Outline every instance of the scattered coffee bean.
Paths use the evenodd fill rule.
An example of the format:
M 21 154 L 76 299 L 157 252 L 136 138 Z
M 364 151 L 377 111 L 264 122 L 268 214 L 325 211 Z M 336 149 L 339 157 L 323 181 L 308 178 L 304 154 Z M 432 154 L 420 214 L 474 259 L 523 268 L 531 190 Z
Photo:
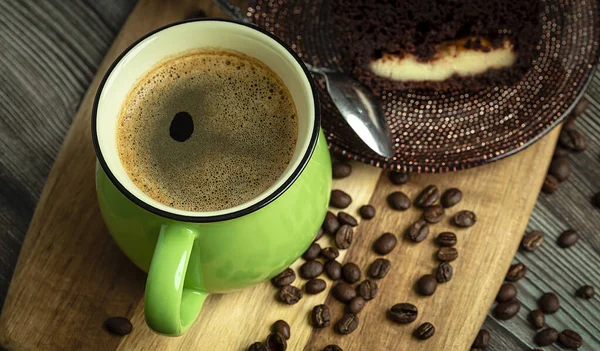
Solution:
M 562 126 L 561 130 L 566 130 L 573 129 L 576 127 L 575 124 L 575 118 L 571 118 L 570 116 L 566 118 Z
M 350 313 L 357 314 L 361 312 L 364 307 L 366 303 L 366 300 L 361 296 L 357 296 L 350 300 L 350 301 L 347 306 L 347 311 Z
M 104 323 L 105 328 L 111 333 L 119 336 L 123 336 L 127 335 L 131 333 L 133 327 L 131 323 L 127 318 L 123 317 L 109 317 Z
M 271 329 L 273 333 L 277 333 L 281 334 L 287 341 L 290 338 L 291 334 L 291 330 L 289 325 L 286 321 L 282 320 L 278 320 L 273 324 Z
M 305 291 L 309 294 L 316 294 L 320 293 L 326 289 L 326 282 L 322 279 L 311 279 L 306 283 L 305 287 Z
M 352 216 L 345 212 L 342 211 L 338 212 L 338 219 L 341 225 L 345 224 L 349 225 L 353 227 L 357 226 L 358 224 L 357 220 Z
M 450 264 L 446 262 L 441 262 L 443 263 L 440 263 L 436 271 L 436 279 L 438 283 L 443 283 L 447 282 L 451 280 L 453 275 L 453 269 L 451 265 Z
M 557 244 L 562 248 L 567 248 L 573 246 L 579 239 L 579 235 L 575 230 L 569 229 L 560 234 L 557 240 Z
M 327 233 L 331 234 L 335 234 L 338 229 L 339 229 L 340 225 L 340 224 L 337 218 L 332 212 L 328 211 L 322 225 L 323 230 Z
M 600 209 L 600 192 L 599 192 L 592 196 L 591 201 L 592 205 Z
M 545 316 L 544 314 L 541 310 L 537 309 L 536 310 L 532 310 L 529 315 L 529 321 L 534 328 L 536 329 L 540 329 L 544 326 L 545 322 Z
M 321 252 L 321 248 L 319 244 L 318 243 L 314 243 L 309 246 L 309 247 L 305 252 L 302 257 L 306 260 L 309 261 L 313 260 L 317 258 Z
M 337 345 L 332 344 L 325 347 L 322 351 L 343 351 L 342 348 Z
M 564 149 L 557 146 L 554 151 L 553 156 L 552 158 L 565 157 L 567 157 L 569 153 Z
M 295 280 L 296 278 L 296 274 L 293 269 L 289 268 L 287 268 L 282 272 L 278 275 L 271 279 L 272 284 L 278 287 L 281 287 L 292 284 Z
M 553 175 L 549 174 L 546 177 L 542 186 L 542 191 L 547 194 L 551 194 L 554 193 L 557 189 L 559 185 L 559 181 Z
M 334 162 L 332 166 L 332 177 L 335 179 L 341 179 L 347 177 L 351 174 L 352 170 L 352 166 L 348 163 L 342 162 Z
M 572 128 L 566 128 L 568 129 L 563 128 L 560 133 L 558 142 L 560 146 L 566 149 L 576 152 L 583 152 L 586 148 L 585 136 L 580 132 L 576 129 Z
M 390 309 L 388 313 L 388 317 L 393 321 L 401 324 L 405 324 L 413 322 L 418 316 L 418 311 L 417 307 L 412 304 L 408 303 L 401 303 L 395 305 Z
M 552 160 L 549 169 L 549 173 L 555 177 L 558 182 L 562 182 L 568 179 L 571 173 L 571 167 L 569 162 L 567 158 L 556 158 Z
M 313 241 L 314 242 L 318 241 L 325 233 L 325 232 L 322 227 L 320 227 Z
M 330 322 L 330 313 L 329 308 L 325 305 L 321 304 L 314 307 L 311 314 L 312 325 L 316 328 L 323 328 L 329 326 Z
M 512 282 L 517 281 L 521 279 L 526 275 L 527 271 L 528 271 L 526 266 L 525 265 L 521 263 L 516 263 L 518 264 L 511 265 L 511 266 L 508 271 L 505 279 Z
M 436 290 L 437 286 L 437 282 L 436 278 L 432 275 L 428 274 L 423 276 L 418 280 L 416 285 L 416 289 L 418 293 L 424 296 L 429 296 L 433 295 Z
M 574 118 L 578 117 L 586 111 L 589 105 L 589 101 L 588 100 L 584 95 L 577 103 L 572 111 L 570 115 L 570 117 Z
M 452 247 L 440 247 L 437 252 L 437 256 L 438 260 L 445 262 L 450 262 L 455 260 L 458 256 L 458 252 L 456 248 Z
M 325 247 L 327 248 L 322 248 L 320 253 L 322 257 L 326 259 L 327 260 L 335 260 L 339 255 L 339 251 L 337 248 L 333 247 Z
M 513 299 L 517 297 L 518 291 L 514 284 L 508 283 L 504 283 L 501 287 L 496 298 L 497 303 L 498 302 L 503 302 L 508 301 Z
M 370 205 L 364 205 L 360 207 L 359 212 L 361 218 L 368 220 L 374 218 L 376 213 L 376 211 L 374 207 Z
M 472 348 L 476 348 L 485 349 L 489 345 L 490 337 L 491 339 L 491 334 L 488 330 L 484 329 L 481 329 L 478 333 L 472 345 Z
M 437 223 L 441 221 L 444 217 L 445 216 L 445 212 L 444 208 L 440 205 L 439 204 L 435 204 L 435 205 L 430 206 L 425 209 L 423 215 L 424 220 L 428 222 L 429 223 Z
M 266 345 L 260 342 L 254 342 L 248 349 L 248 351 L 269 351 Z
M 448 208 L 452 207 L 457 204 L 462 200 L 462 191 L 456 188 L 450 188 L 445 191 L 442 196 L 440 201 L 443 207 Z
M 501 320 L 507 320 L 515 316 L 519 312 L 521 305 L 519 301 L 515 299 L 500 303 L 494 308 L 493 312 L 496 317 Z
M 350 313 L 345 313 L 342 317 L 336 324 L 336 331 L 341 334 L 345 334 L 344 335 L 352 333 L 357 328 L 359 321 L 357 315 Z
M 306 279 L 310 279 L 315 278 L 322 274 L 323 270 L 323 265 L 321 262 L 313 260 L 314 261 L 308 261 L 301 265 L 299 269 L 299 274 L 302 278 Z
M 426 322 L 422 324 L 415 330 L 414 335 L 417 339 L 424 340 L 431 338 L 434 334 L 435 333 L 435 329 L 434 325 L 428 322 Z
M 406 210 L 411 207 L 411 202 L 407 195 L 400 191 L 395 191 L 388 195 L 387 200 L 390 207 L 396 210 L 402 211 Z
M 195 10 L 186 15 L 187 16 L 183 19 L 191 19 L 198 18 L 207 17 L 207 15 L 205 11 L 201 9 L 196 9 L 198 10 Z
M 297 303 L 303 296 L 303 294 L 301 290 L 295 287 L 290 285 L 282 286 L 278 294 L 279 299 L 283 302 L 289 305 L 292 305 Z
M 532 230 L 534 231 L 529 232 L 524 235 L 522 240 L 521 243 L 521 248 L 526 251 L 531 252 L 535 251 L 542 243 L 544 239 L 544 235 L 541 231 L 537 230 Z
M 398 185 L 402 185 L 408 182 L 409 178 L 409 174 L 404 172 L 401 172 L 391 171 L 388 173 L 388 177 L 393 184 Z
M 564 329 L 558 336 L 558 340 L 560 344 L 569 349 L 577 349 L 583 345 L 583 339 L 578 333 L 574 331 L 569 329 Z
M 397 239 L 394 234 L 390 233 L 384 233 L 374 242 L 373 247 L 375 252 L 381 255 L 385 255 L 391 252 L 395 247 L 397 243 Z
M 278 333 L 272 333 L 267 336 L 266 343 L 267 347 L 269 351 L 285 351 L 287 348 L 287 343 L 285 337 Z
M 534 339 L 537 345 L 540 346 L 547 346 L 552 344 L 558 340 L 558 334 L 559 334 L 557 330 L 552 328 L 546 328 L 537 333 Z
M 429 226 L 425 220 L 418 220 L 407 229 L 406 234 L 407 238 L 414 242 L 420 242 L 426 239 L 429 233 Z
M 372 278 L 377 279 L 381 279 L 385 277 L 389 271 L 391 267 L 391 264 L 389 260 L 381 258 L 379 258 L 372 262 L 372 263 L 369 268 L 368 273 L 368 275 Z
M 415 200 L 415 205 L 420 208 L 424 209 L 435 204 L 438 200 L 440 196 L 438 188 L 434 185 L 429 185 L 424 188 Z
M 357 296 L 356 291 L 351 285 L 343 282 L 339 282 L 341 283 L 336 284 L 333 288 L 332 294 L 338 301 L 346 303 L 353 299 L 353 298 Z
M 341 278 L 341 274 L 342 268 L 340 263 L 334 260 L 331 260 L 324 263 L 324 269 L 327 275 L 330 279 L 335 281 L 340 279 Z
M 349 262 L 345 264 L 344 264 L 342 268 L 342 277 L 347 283 L 352 284 L 360 280 L 361 278 L 361 271 L 358 266 L 354 263 L 353 262 Z
M 358 294 L 366 300 L 371 300 L 375 298 L 377 294 L 378 290 L 378 286 L 376 282 L 372 280 L 367 279 L 365 280 L 359 284 L 357 288 Z
M 455 234 L 451 232 L 441 232 L 436 239 L 437 244 L 442 247 L 451 247 L 456 245 L 457 243 L 457 238 Z
M 476 223 L 477 219 L 475 213 L 474 213 L 470 211 L 464 210 L 455 214 L 453 218 L 453 222 L 456 226 L 465 228 L 466 227 L 470 227 L 474 225 Z
M 353 230 L 351 226 L 347 225 L 342 225 L 337 231 L 335 235 L 335 243 L 338 249 L 345 249 L 349 248 L 352 242 L 353 238 Z
M 352 198 L 348 194 L 341 190 L 337 189 L 333 190 L 332 189 L 330 200 L 330 206 L 334 207 L 335 208 L 344 209 L 348 207 L 351 203 L 352 202 Z
M 549 292 L 542 295 L 538 302 L 538 304 L 541 310 L 546 314 L 552 314 L 556 312 L 560 309 L 560 302 L 557 296 L 553 293 Z
M 594 287 L 590 285 L 584 285 L 577 290 L 576 295 L 577 296 L 584 299 L 590 299 L 594 297 L 595 293 Z

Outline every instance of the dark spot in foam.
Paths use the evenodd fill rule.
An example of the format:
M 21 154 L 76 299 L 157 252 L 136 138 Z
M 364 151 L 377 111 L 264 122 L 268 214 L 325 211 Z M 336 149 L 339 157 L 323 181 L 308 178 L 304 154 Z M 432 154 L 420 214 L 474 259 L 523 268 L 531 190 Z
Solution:
M 170 125 L 170 136 L 175 140 L 179 142 L 183 142 L 190 138 L 193 133 L 194 129 L 193 119 L 189 113 L 185 112 L 178 112 L 173 118 Z

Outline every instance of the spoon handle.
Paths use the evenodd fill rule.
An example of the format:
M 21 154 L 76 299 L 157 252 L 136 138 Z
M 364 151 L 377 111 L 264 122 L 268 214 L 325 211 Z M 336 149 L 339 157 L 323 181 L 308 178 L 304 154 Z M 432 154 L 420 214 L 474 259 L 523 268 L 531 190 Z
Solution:
M 221 10 L 227 14 L 230 18 L 246 23 L 251 23 L 251 21 L 245 16 L 240 8 L 234 5 L 228 0 L 213 0 L 213 2 L 219 6 Z

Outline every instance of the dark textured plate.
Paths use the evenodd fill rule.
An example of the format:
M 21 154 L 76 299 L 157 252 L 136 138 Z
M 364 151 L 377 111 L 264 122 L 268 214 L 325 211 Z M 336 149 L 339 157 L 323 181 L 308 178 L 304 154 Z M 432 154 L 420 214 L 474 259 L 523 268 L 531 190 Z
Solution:
M 440 92 L 417 90 L 392 90 L 380 92 L 379 96 L 395 141 L 396 155 L 389 160 L 374 153 L 358 139 L 336 109 L 326 92 L 323 79 L 317 76 L 323 116 L 322 124 L 331 149 L 350 158 L 381 167 L 419 172 L 447 172 L 478 166 L 508 156 L 525 148 L 538 139 L 564 118 L 583 91 L 593 74 L 599 51 L 600 23 L 597 0 L 542 0 L 541 22 L 543 26 L 539 55 L 530 71 L 513 87 L 491 88 L 470 94 L 459 91 Z M 333 44 L 335 39 L 330 30 L 333 9 L 328 0 L 251 0 L 247 15 L 252 21 L 283 39 L 309 64 L 339 69 L 340 58 Z

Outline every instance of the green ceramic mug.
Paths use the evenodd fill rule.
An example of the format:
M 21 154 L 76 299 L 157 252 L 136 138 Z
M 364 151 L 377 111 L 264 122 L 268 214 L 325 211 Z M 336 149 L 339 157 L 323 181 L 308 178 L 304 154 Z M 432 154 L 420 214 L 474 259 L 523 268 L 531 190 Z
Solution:
M 175 336 L 183 334 L 195 320 L 208 294 L 230 292 L 266 281 L 286 268 L 306 250 L 313 240 L 326 213 L 331 187 L 331 163 L 324 135 L 321 131 L 317 93 L 311 76 L 296 54 L 275 36 L 257 27 L 225 20 L 199 19 L 168 25 L 144 36 L 122 53 L 109 69 L 99 87 L 93 107 L 92 134 L 98 160 L 96 179 L 99 204 L 108 229 L 123 252 L 139 267 L 148 273 L 145 296 L 145 313 L 147 324 L 158 333 Z M 278 74 L 290 91 L 298 113 L 298 136 L 294 154 L 288 167 L 274 185 L 251 201 L 230 209 L 212 212 L 191 212 L 173 208 L 157 202 L 137 188 L 127 175 L 117 153 L 116 130 L 119 111 L 128 93 L 140 77 L 163 59 L 181 52 L 200 47 L 210 47 L 234 50 L 259 59 Z

